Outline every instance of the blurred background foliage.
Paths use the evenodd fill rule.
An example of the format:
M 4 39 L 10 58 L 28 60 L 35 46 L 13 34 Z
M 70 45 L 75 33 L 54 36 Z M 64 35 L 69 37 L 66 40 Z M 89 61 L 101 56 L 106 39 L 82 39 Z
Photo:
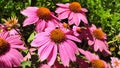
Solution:
M 98 27 L 101 27 L 106 34 L 107 34 L 107 38 L 109 39 L 107 39 L 109 46 L 110 50 L 112 53 L 112 55 L 117 57 L 120 56 L 120 38 L 119 40 L 117 36 L 120 32 L 120 0 L 0 0 L 0 21 L 2 23 L 4 22 L 1 19 L 4 18 L 6 19 L 12 16 L 17 16 L 18 20 L 19 18 L 19 24 L 20 22 L 21 26 L 20 28 L 22 33 L 25 38 L 26 43 L 30 44 L 27 41 L 28 38 L 31 39 L 29 38 L 30 34 L 34 34 L 32 33 L 34 28 L 32 25 L 24 27 L 22 27 L 22 24 L 25 18 L 26 17 L 21 14 L 20 15 L 20 11 L 24 9 L 29 6 L 38 6 L 36 7 L 44 6 L 48 8 L 52 11 L 54 12 L 57 7 L 56 4 L 59 3 L 69 3 L 75 1 L 76 1 L 80 2 L 81 6 L 88 9 L 88 11 L 86 15 L 87 15 L 87 18 L 90 24 L 94 24 Z

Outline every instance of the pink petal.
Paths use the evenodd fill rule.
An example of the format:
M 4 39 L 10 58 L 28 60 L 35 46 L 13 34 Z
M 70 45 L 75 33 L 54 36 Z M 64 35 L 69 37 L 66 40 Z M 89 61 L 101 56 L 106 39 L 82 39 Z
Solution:
M 41 66 L 40 64 L 40 68 L 50 68 L 52 67 L 46 64 L 42 64 Z
M 89 24 L 88 23 L 86 16 L 83 14 L 79 13 L 79 19 L 81 19 L 85 24 Z
M 39 53 L 38 53 L 42 62 L 43 61 L 46 59 L 47 59 L 47 58 L 50 54 L 53 48 L 54 44 L 55 43 L 51 43 L 50 42 L 46 43 L 43 47 L 42 45 L 39 49 Z
M 54 47 L 50 55 L 49 56 L 47 62 L 48 60 L 48 65 L 52 66 L 54 63 L 56 59 L 57 55 L 57 45 L 55 44 L 54 43 Z
M 21 15 L 22 14 L 29 17 L 36 17 L 37 15 L 36 11 L 39 9 L 36 7 L 27 7 L 25 10 L 21 11 Z
M 5 56 L 8 56 L 9 54 L 10 60 L 15 67 L 20 66 L 21 62 L 23 59 L 23 57 L 21 53 L 14 49 L 11 49 L 8 55 Z
M 9 57 L 5 56 L 1 58 L 3 61 L 4 66 L 3 64 L 4 67 L 2 68 L 12 68 L 12 63 L 10 61 Z M 1 68 L 1 67 L 0 66 L 0 68 Z
M 69 60 L 70 62 L 69 57 L 66 52 L 64 48 L 64 45 L 62 45 L 62 42 L 59 46 L 60 59 L 61 59 L 63 65 L 65 66 L 69 66 Z
M 94 40 L 90 40 L 89 38 L 88 43 L 88 45 L 92 46 L 94 44 Z
M 68 21 L 69 25 L 70 25 L 74 24 L 73 19 L 71 19 L 70 21 L 69 19 L 69 23 Z
M 71 12 L 68 19 L 70 20 L 73 19 L 74 15 L 74 14 L 75 13 Z
M 69 17 L 68 16 L 70 12 L 71 11 L 65 11 L 65 12 L 58 14 L 58 18 L 60 19 L 64 19 Z
M 43 40 L 34 39 L 31 43 L 31 46 L 34 47 L 39 47 L 43 45 L 49 41 L 51 40 L 48 38 L 44 38 L 43 36 Z
M 8 42 L 9 43 L 11 44 L 9 45 L 20 45 L 18 46 L 24 45 L 23 41 L 21 40 L 19 35 L 13 35 L 15 36 L 11 36 L 6 39 Z
M 78 53 L 78 48 L 76 44 L 72 41 L 70 40 L 66 40 L 66 42 L 72 47 L 70 48 L 74 48 L 73 51 L 73 52 Z
M 39 20 L 36 25 L 36 31 L 38 32 L 42 32 L 44 30 L 46 23 L 43 19 L 42 21 L 40 20 Z
M 69 3 L 64 4 L 60 3 L 56 4 L 57 6 L 65 8 L 69 8 Z
M 79 27 L 80 21 L 78 13 L 75 13 L 73 19 L 73 21 L 77 27 L 78 25 Z
M 89 11 L 85 8 L 80 9 L 84 12 L 88 12 Z
M 93 24 L 92 25 L 90 29 L 92 32 L 96 29 L 98 28 Z
M 0 35 L 1 38 L 5 39 L 9 37 L 10 36 L 9 32 L 1 32 Z
M 78 49 L 80 53 L 84 55 L 85 53 L 86 52 L 82 49 L 80 48 Z
M 37 22 L 39 18 L 37 17 L 29 17 L 25 19 L 23 23 L 23 26 L 25 26 L 36 23 Z
M 48 37 L 49 35 L 49 33 L 47 32 L 39 32 L 41 33 L 37 33 L 35 36 L 35 38 L 38 38 L 36 39 L 42 40 L 44 36 L 45 37 Z
M 72 46 L 67 43 L 69 42 L 65 42 L 63 43 L 64 47 L 64 50 L 65 48 L 66 52 L 71 60 L 74 61 L 76 61 L 75 52 L 74 48 L 70 47 Z
M 26 50 L 27 48 L 23 46 L 11 45 L 12 48 L 23 49 L 21 50 Z
M 99 46 L 100 42 L 99 44 L 97 40 L 95 40 L 94 49 L 94 51 L 98 51 L 99 47 Z
M 82 41 L 74 36 L 70 35 L 66 35 L 67 38 L 74 41 L 79 42 L 80 42 Z
M 55 12 L 59 14 L 60 13 L 65 12 L 63 11 L 68 11 L 70 9 L 66 8 L 58 7 L 60 8 L 57 8 Z

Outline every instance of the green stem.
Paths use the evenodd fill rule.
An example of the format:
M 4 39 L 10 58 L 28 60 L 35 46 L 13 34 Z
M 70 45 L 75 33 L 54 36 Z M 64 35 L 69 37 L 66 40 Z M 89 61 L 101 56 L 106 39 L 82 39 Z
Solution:
M 117 39 L 110 41 L 107 43 L 109 44 L 113 43 L 117 41 Z

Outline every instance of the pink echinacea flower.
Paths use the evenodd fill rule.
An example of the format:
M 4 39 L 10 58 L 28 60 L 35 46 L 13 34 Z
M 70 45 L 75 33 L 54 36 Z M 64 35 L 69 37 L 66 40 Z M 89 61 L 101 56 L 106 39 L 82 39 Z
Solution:
M 43 31 L 47 26 L 47 23 L 54 23 L 55 25 L 58 24 L 59 20 L 58 21 L 57 17 L 54 16 L 52 12 L 49 12 L 51 11 L 47 8 L 43 7 L 37 8 L 39 7 L 27 7 L 25 10 L 21 11 L 22 14 L 26 16 L 27 16 L 27 17 L 23 23 L 23 26 L 25 26 L 36 23 L 36 31 L 39 32 Z
M 86 59 L 90 62 L 92 68 L 111 68 L 105 61 L 100 59 L 99 56 L 88 51 L 85 51 L 81 49 L 79 49 L 80 53 L 84 55 Z
M 51 28 L 46 28 L 45 32 L 41 32 L 36 35 L 34 40 L 32 41 L 31 46 L 38 47 L 39 47 L 38 51 L 38 55 L 39 55 L 41 61 L 47 60 L 49 66 L 50 64 L 50 66 L 53 65 L 56 59 L 57 55 L 61 57 L 60 58 L 62 62 L 63 65 L 65 66 L 69 66 L 70 59 L 72 61 L 76 61 L 76 57 L 75 54 L 78 53 L 78 49 L 77 46 L 73 41 L 79 42 L 81 41 L 77 38 L 68 33 L 69 32 L 64 30 L 64 28 L 62 31 L 62 29 L 58 27 L 59 28 L 55 28 L 49 27 Z
M 88 24 L 87 18 L 86 17 L 85 12 L 87 12 L 87 9 L 86 8 L 82 8 L 79 2 L 71 2 L 73 3 L 68 3 L 64 4 L 58 3 L 57 5 L 58 7 L 55 12 L 58 14 L 58 18 L 60 19 L 64 19 L 68 18 L 68 21 L 70 25 L 75 24 L 77 26 L 80 24 L 81 20 L 86 24 Z
M 113 68 L 120 68 L 120 60 L 119 59 L 115 57 L 111 57 L 111 64 Z
M 22 55 L 17 49 L 26 49 L 24 46 L 24 45 L 19 35 L 14 35 L 12 36 L 8 33 L 10 32 L 1 32 L 0 35 L 0 68 L 10 68 L 14 67 L 12 66 L 17 67 L 21 65 L 21 61 L 23 60 L 23 56 Z
M 111 54 L 108 48 L 108 45 L 106 39 L 106 35 L 102 30 L 101 28 L 96 28 L 96 26 L 92 24 L 92 27 L 89 28 L 92 35 L 91 39 L 92 38 L 94 38 L 90 40 L 89 38 L 88 43 L 91 47 L 91 43 L 93 43 L 92 46 L 93 44 L 94 51 L 98 51 L 99 50 L 101 52 L 106 52 L 106 54 Z

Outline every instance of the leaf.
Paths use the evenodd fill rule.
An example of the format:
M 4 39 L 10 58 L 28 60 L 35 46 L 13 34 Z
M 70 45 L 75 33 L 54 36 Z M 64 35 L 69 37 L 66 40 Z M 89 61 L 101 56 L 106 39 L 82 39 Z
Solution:
M 28 39 L 27 42 L 29 42 L 29 43 L 33 40 L 35 35 L 35 31 L 32 33 L 31 34 Z
M 26 50 L 22 50 L 23 53 L 27 54 L 28 52 L 27 48 Z
M 118 55 L 120 55 L 120 51 L 118 51 Z
M 22 64 L 22 68 L 26 68 L 26 66 L 31 67 L 31 61 L 23 61 Z

